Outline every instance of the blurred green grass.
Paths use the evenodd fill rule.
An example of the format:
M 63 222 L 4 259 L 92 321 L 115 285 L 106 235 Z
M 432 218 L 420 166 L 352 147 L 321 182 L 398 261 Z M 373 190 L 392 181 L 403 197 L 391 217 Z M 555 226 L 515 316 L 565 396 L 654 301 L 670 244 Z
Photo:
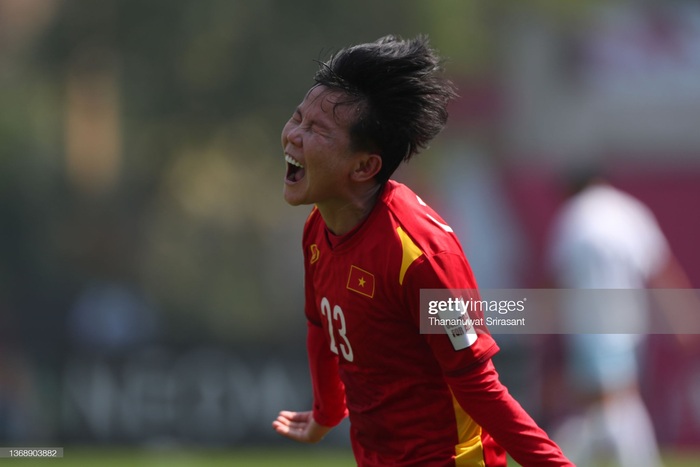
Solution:
M 0 459 L 0 466 L 10 462 L 18 465 L 27 466 L 114 467 L 247 467 L 352 467 L 356 466 L 351 450 L 329 449 L 316 446 L 301 446 L 293 448 L 282 447 L 215 449 L 144 448 L 126 447 L 122 448 L 82 447 L 64 447 L 64 458 L 48 459 Z
M 232 467 L 352 467 L 356 465 L 350 450 L 324 448 L 317 446 L 304 446 L 296 448 L 279 447 L 231 449 L 227 450 L 209 449 L 142 449 L 130 447 L 120 448 L 100 448 L 68 447 L 64 448 L 64 457 L 59 459 L 0 459 L 1 464 L 14 464 L 27 466 L 118 467 Z M 664 459 L 665 467 L 696 467 L 700 465 L 700 450 L 692 453 L 675 452 L 665 454 Z M 519 466 L 511 460 L 508 466 Z M 614 466 L 610 463 L 599 467 Z

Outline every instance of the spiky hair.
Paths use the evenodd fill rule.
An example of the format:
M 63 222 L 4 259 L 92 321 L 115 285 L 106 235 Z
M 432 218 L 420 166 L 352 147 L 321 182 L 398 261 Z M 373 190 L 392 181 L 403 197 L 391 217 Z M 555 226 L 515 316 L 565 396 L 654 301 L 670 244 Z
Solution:
M 441 61 L 425 36 L 419 36 L 414 39 L 406 40 L 390 35 L 381 38 L 374 42 L 344 48 L 332 55 L 330 59 L 321 63 L 314 77 L 317 84 L 343 92 L 346 97 L 340 104 L 357 104 L 358 113 L 350 129 L 351 144 L 353 149 L 375 151 L 382 157 L 382 166 L 376 178 L 382 182 L 387 181 L 403 160 L 407 161 L 421 150 L 444 128 L 448 118 L 447 103 L 457 95 L 452 83 L 444 77 Z

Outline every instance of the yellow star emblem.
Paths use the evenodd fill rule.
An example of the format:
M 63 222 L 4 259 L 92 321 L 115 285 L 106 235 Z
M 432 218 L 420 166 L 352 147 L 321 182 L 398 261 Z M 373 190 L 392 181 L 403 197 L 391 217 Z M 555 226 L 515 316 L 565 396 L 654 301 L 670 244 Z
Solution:
M 360 294 L 373 299 L 375 292 L 375 278 L 373 274 L 354 265 L 351 265 L 346 285 L 346 288 Z

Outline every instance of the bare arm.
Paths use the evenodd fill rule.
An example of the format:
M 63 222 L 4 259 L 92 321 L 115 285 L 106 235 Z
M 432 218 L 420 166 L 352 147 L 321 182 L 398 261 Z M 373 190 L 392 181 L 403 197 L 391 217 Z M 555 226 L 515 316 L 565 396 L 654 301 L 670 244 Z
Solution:
M 700 346 L 698 335 L 700 331 L 700 300 L 685 271 L 675 256 L 671 255 L 660 270 L 648 281 L 649 291 L 657 306 L 669 325 L 672 332 L 676 335 L 678 343 L 687 351 L 699 350 Z

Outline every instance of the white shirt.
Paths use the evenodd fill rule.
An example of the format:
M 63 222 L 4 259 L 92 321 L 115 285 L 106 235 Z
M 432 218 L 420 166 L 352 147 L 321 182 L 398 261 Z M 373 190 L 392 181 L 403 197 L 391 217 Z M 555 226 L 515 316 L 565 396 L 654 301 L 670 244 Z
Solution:
M 669 255 L 669 246 L 652 212 L 637 199 L 607 184 L 597 184 L 589 187 L 569 200 L 563 207 L 555 221 L 552 229 L 550 257 L 551 266 L 560 287 L 570 289 L 635 289 L 628 292 L 610 293 L 588 291 L 578 303 L 567 303 L 569 325 L 575 330 L 584 324 L 584 320 L 600 320 L 613 330 L 619 326 L 627 332 L 637 330 L 642 332 L 647 324 L 646 295 L 643 291 L 649 279 L 662 268 Z

